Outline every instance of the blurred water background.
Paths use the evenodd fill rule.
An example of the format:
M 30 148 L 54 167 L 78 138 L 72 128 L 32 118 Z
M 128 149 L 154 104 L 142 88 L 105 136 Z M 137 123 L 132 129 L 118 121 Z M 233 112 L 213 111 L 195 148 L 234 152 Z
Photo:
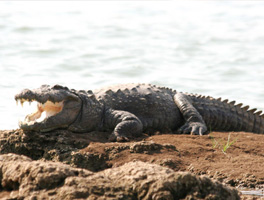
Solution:
M 0 129 L 15 129 L 19 118 L 24 118 L 25 110 L 16 106 L 13 96 L 23 88 L 35 88 L 43 84 L 60 84 L 77 89 L 93 89 L 112 84 L 135 82 L 143 82 L 166 86 L 182 91 L 197 93 L 236 100 L 264 110 L 264 1 L 183 1 L 179 2 L 145 1 L 97 1 L 66 1 L 0 1 Z

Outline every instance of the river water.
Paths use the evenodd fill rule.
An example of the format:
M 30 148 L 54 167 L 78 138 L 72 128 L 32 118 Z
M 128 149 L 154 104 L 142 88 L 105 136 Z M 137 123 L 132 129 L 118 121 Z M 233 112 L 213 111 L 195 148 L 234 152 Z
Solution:
M 77 89 L 92 89 L 112 84 L 135 82 L 144 82 L 171 87 L 178 90 L 225 98 L 238 101 L 260 109 L 264 109 L 264 2 L 260 1 L 184 1 L 180 2 L 144 1 L 101 1 L 97 2 L 89 1 L 55 1 L 22 1 L 0 1 L 0 129 L 14 129 L 18 127 L 17 123 L 25 114 L 25 109 L 16 106 L 13 96 L 23 88 L 35 88 L 43 84 L 60 84 Z

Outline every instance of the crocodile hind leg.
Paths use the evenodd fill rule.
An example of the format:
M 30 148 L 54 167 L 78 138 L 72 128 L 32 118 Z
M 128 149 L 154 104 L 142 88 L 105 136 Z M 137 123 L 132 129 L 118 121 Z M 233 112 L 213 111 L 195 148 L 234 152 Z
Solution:
M 111 141 L 119 141 L 117 142 L 128 141 L 130 137 L 131 138 L 138 136 L 142 134 L 143 126 L 140 120 L 133 114 L 129 112 L 117 110 L 108 109 L 105 114 L 104 124 L 107 129 L 114 130 L 110 136 L 109 139 Z
M 181 112 L 183 116 L 185 123 L 182 127 L 179 128 L 178 132 L 180 133 L 187 134 L 189 133 L 195 135 L 203 135 L 207 130 L 206 124 L 205 123 L 202 117 L 192 104 L 190 98 L 189 100 L 188 96 L 182 93 L 178 93 L 174 95 L 174 101 Z

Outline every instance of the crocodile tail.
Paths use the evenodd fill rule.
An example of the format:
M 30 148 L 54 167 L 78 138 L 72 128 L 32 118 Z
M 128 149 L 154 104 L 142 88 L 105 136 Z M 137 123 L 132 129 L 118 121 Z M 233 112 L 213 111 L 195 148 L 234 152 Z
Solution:
M 249 106 L 243 106 L 243 104 L 236 104 L 235 101 L 221 100 L 221 98 L 216 99 L 212 97 L 208 96 L 204 96 L 191 94 L 187 94 L 190 98 L 192 102 L 194 107 L 196 108 L 203 118 L 207 126 L 209 131 L 241 131 L 259 133 L 264 134 L 264 114 L 260 114 L 263 112 L 256 109 L 249 109 Z

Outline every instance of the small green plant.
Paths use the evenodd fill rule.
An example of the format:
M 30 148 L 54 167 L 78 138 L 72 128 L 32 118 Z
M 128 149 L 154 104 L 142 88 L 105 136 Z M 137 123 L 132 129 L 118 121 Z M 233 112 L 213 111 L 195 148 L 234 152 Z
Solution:
M 210 135 L 212 142 L 212 146 L 213 148 L 217 148 L 219 145 L 219 144 L 222 140 L 223 139 L 217 140 L 212 136 Z
M 237 141 L 237 138 L 236 138 L 232 141 L 230 143 L 230 139 L 231 133 L 229 133 L 227 142 L 225 143 L 227 144 L 223 144 L 223 149 L 221 150 L 225 153 L 228 148 Z
M 231 141 L 231 133 L 229 133 L 228 138 L 226 142 L 221 138 L 218 140 L 217 140 L 212 136 L 214 135 L 209 135 L 210 139 L 211 137 L 212 142 L 212 146 L 213 148 L 217 148 L 217 147 L 221 150 L 222 150 L 223 153 L 226 153 L 227 149 L 237 141 L 237 138 L 235 138 L 235 139 Z

